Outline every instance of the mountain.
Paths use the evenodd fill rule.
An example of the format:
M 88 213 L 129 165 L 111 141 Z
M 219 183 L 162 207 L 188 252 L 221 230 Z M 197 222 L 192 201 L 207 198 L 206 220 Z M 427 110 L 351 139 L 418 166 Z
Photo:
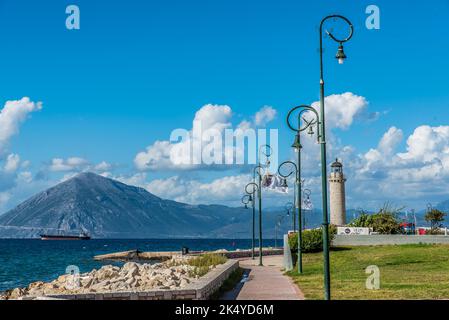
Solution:
M 32 197 L 11 210 L 0 216 L 0 238 L 36 238 L 42 233 L 58 234 L 58 232 L 77 234 L 81 231 L 87 231 L 93 238 L 174 238 L 197 237 L 248 237 L 250 223 L 248 211 L 241 208 L 234 208 L 218 205 L 191 205 L 162 199 L 141 188 L 127 185 L 120 182 L 91 173 L 82 173 L 74 177 Z
M 443 201 L 437 204 L 435 207 L 440 210 L 444 212 L 449 213 L 449 200 L 445 200 L 447 201 Z

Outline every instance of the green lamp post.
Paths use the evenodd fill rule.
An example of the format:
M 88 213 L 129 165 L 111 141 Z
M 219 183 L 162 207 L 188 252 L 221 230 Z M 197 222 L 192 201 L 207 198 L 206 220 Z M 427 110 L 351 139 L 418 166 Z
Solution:
M 281 164 L 278 169 L 278 173 L 284 179 L 283 184 L 286 184 L 287 178 L 293 174 L 295 174 L 295 186 L 296 192 L 295 197 L 295 201 L 298 212 L 298 259 L 297 263 L 298 269 L 298 273 L 302 273 L 302 210 L 301 206 L 302 200 L 301 173 L 301 151 L 302 149 L 300 133 L 308 129 L 308 134 L 313 135 L 314 133 L 313 127 L 317 125 L 317 140 L 320 136 L 320 131 L 318 126 L 319 120 L 319 116 L 316 110 L 310 106 L 306 105 L 301 105 L 291 109 L 288 114 L 286 120 L 288 126 L 292 131 L 296 132 L 292 147 L 297 155 L 297 163 L 290 161 L 286 161 Z M 292 125 L 291 120 L 290 122 L 291 117 L 296 111 L 298 114 L 296 120 L 297 125 Z M 288 165 L 294 168 L 287 173 L 282 173 L 282 168 Z M 307 116 L 311 114 L 313 117 Z
M 246 195 L 242 198 L 242 202 L 245 206 L 246 210 L 248 207 L 248 205 L 251 201 L 252 209 L 252 235 L 251 252 L 251 256 L 254 261 L 255 257 L 255 194 L 256 190 L 257 189 L 253 188 L 252 192 L 248 192 L 248 185 L 245 186 L 245 191 Z
M 352 38 L 353 34 L 353 25 L 346 17 L 339 15 L 329 15 L 321 20 L 319 30 L 320 76 L 320 127 L 321 137 L 320 141 L 321 149 L 322 202 L 323 218 L 322 228 L 323 236 L 324 273 L 324 292 L 326 300 L 330 300 L 331 296 L 330 279 L 329 239 L 329 232 L 328 228 L 329 224 L 328 211 L 327 172 L 325 126 L 325 111 L 324 88 L 323 55 L 323 27 L 325 22 L 330 19 L 339 19 L 344 21 L 349 27 L 349 35 L 343 39 L 338 39 L 328 30 L 324 30 L 328 36 L 339 44 L 336 58 L 341 65 L 347 57 L 344 51 L 343 44 Z

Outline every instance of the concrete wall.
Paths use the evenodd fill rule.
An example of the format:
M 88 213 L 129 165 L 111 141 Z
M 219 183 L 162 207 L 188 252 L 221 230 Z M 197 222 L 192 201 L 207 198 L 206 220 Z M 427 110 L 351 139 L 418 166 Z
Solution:
M 120 292 L 96 293 L 69 295 L 52 295 L 44 298 L 49 299 L 80 300 L 206 300 L 220 288 L 225 280 L 229 278 L 230 274 L 236 270 L 239 266 L 239 262 L 236 260 L 229 260 L 225 263 L 217 266 L 206 274 L 206 275 L 182 289 L 170 290 L 152 290 L 140 292 Z
M 230 259 L 236 259 L 240 258 L 251 257 L 252 251 L 250 250 L 242 250 L 240 251 L 231 251 L 224 253 L 224 257 L 225 256 Z M 262 252 L 262 256 L 278 255 L 282 255 L 283 253 L 283 248 L 279 249 L 263 249 Z M 255 256 L 259 257 L 259 248 L 255 248 Z
M 381 245 L 390 245 L 413 244 L 425 243 L 426 244 L 449 244 L 449 236 L 435 235 L 336 235 L 332 243 L 333 246 L 358 246 Z

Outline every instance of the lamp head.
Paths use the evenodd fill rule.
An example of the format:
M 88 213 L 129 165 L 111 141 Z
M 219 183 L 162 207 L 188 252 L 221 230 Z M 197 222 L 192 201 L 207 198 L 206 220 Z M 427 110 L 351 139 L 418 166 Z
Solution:
M 288 187 L 287 180 L 286 178 L 281 178 L 280 186 L 283 188 L 287 188 Z
M 246 202 L 244 208 L 247 209 L 248 209 L 248 206 Z
M 301 142 L 300 144 L 299 132 L 295 137 L 294 142 L 291 147 L 294 148 L 295 152 L 299 152 L 299 151 L 302 147 Z
M 337 59 L 339 64 L 343 64 L 345 59 L 347 58 L 344 51 L 343 45 L 344 44 L 340 43 L 336 56 L 336 60 Z
M 308 134 L 311 135 L 315 134 L 314 133 L 313 127 L 314 126 L 310 125 L 308 130 Z

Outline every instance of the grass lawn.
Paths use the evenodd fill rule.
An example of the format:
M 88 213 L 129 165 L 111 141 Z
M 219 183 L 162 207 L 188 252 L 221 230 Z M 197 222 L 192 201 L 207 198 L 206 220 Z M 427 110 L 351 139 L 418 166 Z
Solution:
M 420 244 L 418 245 L 378 246 L 334 248 L 331 252 L 331 299 L 449 299 L 449 245 L 430 245 Z M 322 252 L 303 255 L 303 274 L 299 276 L 296 270 L 288 273 L 298 285 L 305 295 L 306 299 L 323 299 L 323 263 Z M 367 290 L 365 284 L 369 274 L 365 274 L 365 269 L 371 265 L 377 265 L 380 270 L 380 290 Z

